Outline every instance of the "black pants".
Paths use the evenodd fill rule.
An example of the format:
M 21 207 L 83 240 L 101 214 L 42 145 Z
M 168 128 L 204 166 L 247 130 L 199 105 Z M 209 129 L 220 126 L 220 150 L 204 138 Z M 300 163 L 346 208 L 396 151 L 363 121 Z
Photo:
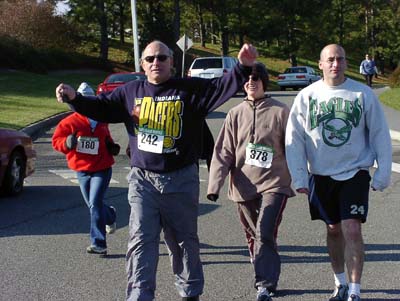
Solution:
M 366 80 L 366 84 L 370 87 L 372 86 L 372 81 L 374 74 L 368 74 L 364 75 Z

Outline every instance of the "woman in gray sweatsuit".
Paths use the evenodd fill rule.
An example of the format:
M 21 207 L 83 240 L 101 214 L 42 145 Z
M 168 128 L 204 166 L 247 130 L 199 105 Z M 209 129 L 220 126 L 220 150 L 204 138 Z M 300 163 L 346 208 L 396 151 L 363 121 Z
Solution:
M 293 197 L 294 193 L 290 187 L 291 181 L 285 157 L 285 130 L 290 109 L 284 104 L 265 95 L 268 79 L 268 74 L 264 64 L 256 63 L 248 80 L 244 86 L 247 96 L 243 102 L 229 111 L 227 117 L 216 141 L 210 169 L 207 198 L 216 202 L 225 179 L 230 174 L 228 197 L 237 204 L 240 221 L 244 228 L 251 258 L 255 271 L 255 285 L 258 301 L 271 300 L 271 296 L 275 293 L 280 275 L 280 257 L 277 250 L 277 232 L 288 197 Z

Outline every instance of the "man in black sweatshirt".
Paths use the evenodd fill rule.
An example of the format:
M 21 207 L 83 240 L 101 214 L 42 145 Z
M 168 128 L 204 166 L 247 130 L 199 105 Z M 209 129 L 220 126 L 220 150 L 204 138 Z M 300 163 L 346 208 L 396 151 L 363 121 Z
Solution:
M 243 85 L 247 80 L 257 56 L 257 51 L 252 45 L 244 44 L 238 55 L 239 62 L 231 72 L 219 78 L 210 79 L 196 78 L 174 78 L 171 71 L 173 64 L 172 51 L 161 41 L 154 41 L 147 45 L 142 54 L 141 65 L 147 76 L 147 80 L 130 82 L 116 89 L 111 94 L 101 94 L 96 97 L 84 97 L 78 93 L 69 85 L 61 84 L 55 89 L 58 102 L 66 102 L 76 111 L 101 122 L 115 123 L 124 122 L 129 136 L 131 170 L 128 176 L 129 186 L 128 198 L 131 208 L 127 257 L 127 271 L 128 277 L 127 300 L 145 301 L 154 299 L 159 251 L 160 233 L 163 229 L 165 242 L 168 248 L 175 278 L 175 283 L 182 300 L 198 300 L 203 291 L 204 281 L 202 266 L 199 254 L 199 241 L 197 233 L 197 224 L 199 201 L 199 176 L 197 164 L 202 152 L 202 129 L 206 115 L 229 100 Z

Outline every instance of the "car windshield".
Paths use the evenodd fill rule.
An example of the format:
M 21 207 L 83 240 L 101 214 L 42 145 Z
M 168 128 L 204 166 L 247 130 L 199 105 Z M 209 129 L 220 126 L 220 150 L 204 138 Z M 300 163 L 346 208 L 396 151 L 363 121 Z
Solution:
M 284 73 L 307 73 L 306 68 L 302 68 L 298 67 L 300 68 L 290 68 L 286 69 Z
M 134 80 L 144 80 L 145 78 L 145 76 L 140 74 L 132 74 L 126 73 L 128 74 L 116 74 L 112 75 L 108 78 L 107 83 L 123 83 Z
M 222 59 L 218 59 L 212 58 L 214 59 L 209 58 L 211 59 L 197 59 L 194 63 L 192 69 L 203 69 L 218 68 L 222 68 Z

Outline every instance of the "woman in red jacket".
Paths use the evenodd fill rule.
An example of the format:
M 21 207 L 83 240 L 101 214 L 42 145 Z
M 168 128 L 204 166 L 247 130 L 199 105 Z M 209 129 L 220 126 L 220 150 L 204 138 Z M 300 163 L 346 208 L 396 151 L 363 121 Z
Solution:
M 104 196 L 110 182 L 112 173 L 112 166 L 115 162 L 113 156 L 118 155 L 120 149 L 119 145 L 114 143 L 107 124 L 98 122 L 82 115 L 78 113 L 73 113 L 61 121 L 56 128 L 52 138 L 52 144 L 54 149 L 65 154 L 67 159 L 68 167 L 77 172 L 77 176 L 83 197 L 90 211 L 90 235 L 91 245 L 86 248 L 87 252 L 93 254 L 99 254 L 103 255 L 107 254 L 106 233 L 113 233 L 116 229 L 116 209 L 103 203 Z M 82 83 L 77 91 L 84 95 L 95 95 L 93 90 L 87 83 Z

